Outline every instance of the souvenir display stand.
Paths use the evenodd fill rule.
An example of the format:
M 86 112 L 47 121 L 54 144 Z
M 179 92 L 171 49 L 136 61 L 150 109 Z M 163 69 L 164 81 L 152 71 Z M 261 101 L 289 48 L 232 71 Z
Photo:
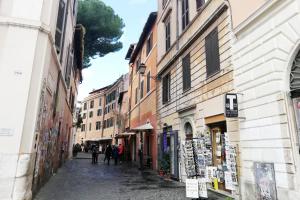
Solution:
M 193 138 L 185 141 L 183 149 L 184 153 L 185 170 L 187 176 L 188 182 L 193 183 L 192 179 L 198 179 L 198 197 L 195 197 L 196 192 L 194 191 L 193 195 L 187 195 L 187 197 L 194 198 L 208 198 L 207 193 L 207 186 L 215 190 L 223 190 L 231 194 L 236 188 L 237 184 L 236 156 L 236 148 L 229 144 L 228 136 L 227 133 L 222 133 L 217 130 L 213 130 L 204 134 L 197 138 Z M 187 184 L 187 187 L 191 187 L 191 184 Z

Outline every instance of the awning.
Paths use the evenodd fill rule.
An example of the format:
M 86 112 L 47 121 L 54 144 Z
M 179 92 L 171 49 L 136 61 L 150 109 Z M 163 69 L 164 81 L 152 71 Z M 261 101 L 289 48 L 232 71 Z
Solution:
M 132 132 L 126 132 L 122 133 L 115 135 L 115 138 L 123 138 L 128 137 L 134 135 L 136 135 L 136 133 Z
M 95 138 L 85 139 L 82 141 L 87 142 L 89 141 L 90 142 L 104 141 L 111 140 L 113 139 L 110 137 L 105 137 L 101 138 Z
M 146 123 L 146 124 L 133 128 L 130 130 L 136 131 L 151 130 L 153 129 L 153 127 L 150 123 Z
M 103 141 L 112 140 L 112 138 L 110 137 L 104 137 L 97 140 L 98 141 Z

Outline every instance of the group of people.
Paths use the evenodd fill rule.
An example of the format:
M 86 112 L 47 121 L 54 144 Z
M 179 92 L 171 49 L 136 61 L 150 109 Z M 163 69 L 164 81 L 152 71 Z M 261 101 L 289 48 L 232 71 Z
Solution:
M 117 165 L 119 159 L 121 164 L 121 159 L 123 155 L 124 151 L 124 148 L 122 144 L 119 144 L 119 146 L 115 145 L 108 145 L 106 149 L 105 148 L 105 153 L 104 164 L 107 159 L 107 164 L 109 165 L 111 157 L 112 159 L 113 157 L 115 165 Z M 92 164 L 94 164 L 98 163 L 98 157 L 99 151 L 96 146 L 93 146 L 92 149 Z
M 109 165 L 111 157 L 115 160 L 114 161 L 115 165 L 117 165 L 119 159 L 121 164 L 121 159 L 123 155 L 124 149 L 122 144 L 119 144 L 119 146 L 114 146 L 108 145 L 105 151 L 105 155 L 104 162 L 104 164 L 107 159 L 107 164 Z

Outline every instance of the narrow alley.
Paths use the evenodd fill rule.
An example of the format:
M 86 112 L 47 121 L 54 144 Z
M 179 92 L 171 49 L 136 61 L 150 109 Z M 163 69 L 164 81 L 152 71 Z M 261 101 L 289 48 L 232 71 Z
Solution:
M 98 164 L 92 166 L 90 158 L 88 159 L 89 155 L 81 154 L 78 158 L 69 161 L 60 169 L 56 175 L 52 177 L 48 183 L 44 186 L 33 200 L 124 200 L 138 200 L 145 199 L 170 200 L 180 200 L 187 199 L 185 196 L 185 185 L 179 182 L 163 180 L 156 174 L 152 171 L 146 170 L 142 172 L 129 164 L 125 164 L 114 166 L 113 159 L 109 166 L 103 162 L 103 156 L 100 155 Z M 225 199 L 217 196 L 215 194 L 209 193 L 210 200 Z

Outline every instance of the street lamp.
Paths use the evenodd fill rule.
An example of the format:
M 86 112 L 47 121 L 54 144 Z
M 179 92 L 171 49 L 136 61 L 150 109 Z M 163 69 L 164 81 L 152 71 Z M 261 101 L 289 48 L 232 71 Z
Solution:
M 141 63 L 138 67 L 138 71 L 141 76 L 145 76 L 144 73 L 145 75 L 146 68 L 147 66 L 143 63 Z M 159 81 L 158 77 L 154 76 L 150 76 L 150 79 L 151 77 L 154 81 L 155 80 Z

